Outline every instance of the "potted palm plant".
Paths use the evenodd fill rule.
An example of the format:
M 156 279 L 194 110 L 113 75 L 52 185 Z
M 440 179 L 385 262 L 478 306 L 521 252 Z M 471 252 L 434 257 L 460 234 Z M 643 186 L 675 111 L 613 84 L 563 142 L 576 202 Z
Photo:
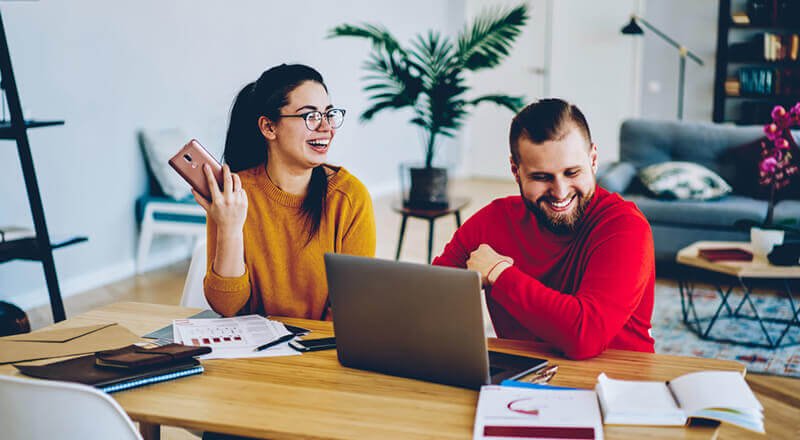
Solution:
M 443 137 L 453 137 L 462 125 L 471 108 L 483 102 L 490 102 L 516 112 L 525 104 L 522 97 L 494 94 L 469 98 L 465 96 L 469 90 L 465 80 L 465 73 L 495 67 L 507 56 L 512 45 L 528 19 L 527 5 L 521 5 L 510 9 L 483 13 L 461 32 L 455 42 L 433 30 L 416 36 L 408 47 L 403 47 L 384 26 L 371 24 L 352 25 L 343 24 L 331 30 L 328 37 L 353 37 L 367 39 L 372 43 L 372 49 L 364 66 L 367 73 L 364 91 L 368 93 L 371 106 L 361 114 L 361 121 L 369 121 L 378 113 L 387 109 L 411 108 L 414 112 L 410 123 L 418 126 L 424 131 L 425 153 L 424 167 L 411 168 L 411 184 L 406 205 L 422 208 L 447 207 L 447 170 L 432 166 L 438 141 Z

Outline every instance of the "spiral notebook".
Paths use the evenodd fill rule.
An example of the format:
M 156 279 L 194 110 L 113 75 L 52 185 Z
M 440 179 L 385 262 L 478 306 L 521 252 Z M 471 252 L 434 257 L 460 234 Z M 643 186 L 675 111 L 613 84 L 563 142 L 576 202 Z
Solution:
M 44 365 L 13 365 L 24 374 L 36 378 L 74 382 L 91 385 L 107 393 L 111 393 L 128 389 L 202 373 L 204 369 L 196 359 L 191 359 L 177 363 L 153 369 L 143 369 L 135 370 L 97 366 L 95 362 L 95 355 L 91 354 L 68 360 Z

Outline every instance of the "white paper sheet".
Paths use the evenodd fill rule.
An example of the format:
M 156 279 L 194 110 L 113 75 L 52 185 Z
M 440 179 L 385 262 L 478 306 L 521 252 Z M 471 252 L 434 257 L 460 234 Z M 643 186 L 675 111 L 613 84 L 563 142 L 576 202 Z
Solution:
M 228 318 L 208 319 L 181 319 L 173 321 L 173 339 L 177 342 L 186 345 L 201 346 L 208 346 L 212 348 L 212 352 L 198 358 L 205 359 L 265 357 L 295 355 L 299 353 L 288 346 L 288 341 L 261 351 L 255 351 L 256 347 L 291 333 L 286 328 L 283 324 L 277 321 L 273 321 L 258 315 L 248 315 Z
M 473 440 L 490 439 L 494 440 L 548 438 L 586 438 L 591 434 L 596 439 L 603 440 L 603 427 L 596 396 L 593 390 L 555 390 L 533 389 L 489 385 L 481 387 L 474 425 Z

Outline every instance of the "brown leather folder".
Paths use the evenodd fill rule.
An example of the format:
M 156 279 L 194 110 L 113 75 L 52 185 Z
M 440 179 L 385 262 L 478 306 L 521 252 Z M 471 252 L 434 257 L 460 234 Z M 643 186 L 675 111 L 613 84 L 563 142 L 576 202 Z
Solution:
M 141 339 L 126 328 L 114 323 L 82 327 L 64 328 L 16 335 L 0 338 L 0 364 L 33 360 L 44 359 L 89 353 L 116 348 L 137 342 Z
M 86 355 L 71 359 L 43 365 L 14 365 L 19 371 L 28 376 L 45 379 L 75 382 L 94 386 L 106 392 L 113 392 L 190 375 L 202 373 L 204 369 L 196 359 L 190 358 L 178 362 L 152 368 L 134 369 L 109 368 L 95 365 L 95 355 Z
M 195 356 L 206 354 L 212 351 L 211 347 L 203 346 L 188 346 L 174 343 L 159 347 L 147 349 L 133 345 L 113 350 L 100 351 L 96 353 L 96 364 L 101 366 L 117 368 L 133 369 L 149 368 L 171 364 L 191 359 Z

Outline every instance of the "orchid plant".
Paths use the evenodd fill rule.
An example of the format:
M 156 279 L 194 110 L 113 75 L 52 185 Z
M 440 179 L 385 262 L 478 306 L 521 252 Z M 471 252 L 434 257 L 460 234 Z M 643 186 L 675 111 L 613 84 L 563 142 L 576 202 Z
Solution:
M 798 173 L 798 167 L 793 161 L 793 154 L 800 154 L 800 150 L 791 132 L 791 127 L 800 126 L 800 101 L 787 111 L 783 106 L 775 106 L 771 114 L 772 122 L 763 127 L 767 140 L 762 142 L 762 157 L 759 168 L 759 181 L 761 185 L 770 187 L 770 195 L 765 225 L 771 225 L 773 220 L 774 205 L 776 192 L 790 184 L 791 177 Z

